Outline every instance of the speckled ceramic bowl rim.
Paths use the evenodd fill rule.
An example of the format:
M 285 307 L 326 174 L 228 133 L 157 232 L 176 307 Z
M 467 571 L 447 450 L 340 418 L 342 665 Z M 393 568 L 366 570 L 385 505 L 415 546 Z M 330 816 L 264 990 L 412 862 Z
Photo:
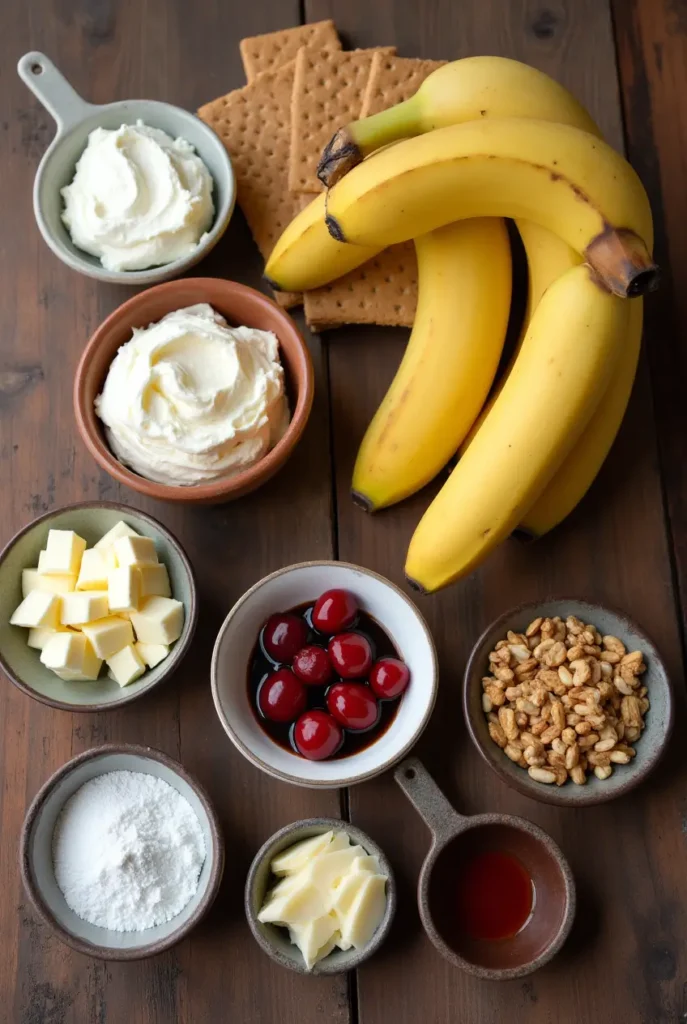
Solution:
M 463 677 L 463 712 L 471 740 L 482 758 L 489 767 L 501 780 L 524 796 L 557 806 L 578 808 L 605 803 L 625 795 L 639 785 L 654 769 L 665 752 L 672 733 L 674 718 L 673 684 L 656 645 L 644 629 L 639 627 L 626 613 L 610 605 L 597 603 L 584 598 L 567 596 L 559 597 L 550 595 L 542 599 L 522 604 L 504 612 L 485 628 L 472 648 Z M 491 634 L 499 635 L 505 624 L 512 616 L 522 614 L 523 619 L 528 618 L 529 610 L 538 608 L 550 602 L 565 603 L 583 603 L 629 623 L 632 628 L 652 650 L 654 659 L 663 669 L 667 686 L 667 713 L 663 733 L 654 752 L 640 768 L 629 773 L 622 785 L 606 792 L 599 787 L 599 792 L 585 788 L 584 798 L 579 798 L 573 804 L 564 791 L 565 787 L 539 785 L 537 789 L 526 775 L 522 780 L 511 776 L 487 756 L 482 740 L 475 727 L 470 707 L 469 690 L 476 667 L 478 651 Z
M 87 343 L 76 370 L 73 393 L 73 401 L 78 430 L 89 452 L 100 466 L 117 481 L 138 492 L 158 500 L 188 503 L 219 501 L 246 493 L 267 481 L 286 461 L 301 437 L 309 418 L 314 396 L 314 375 L 310 354 L 297 326 L 287 313 L 261 292 L 237 282 L 219 278 L 188 278 L 181 282 L 185 288 L 212 283 L 230 287 L 232 291 L 243 293 L 255 303 L 269 307 L 281 320 L 284 332 L 288 332 L 296 343 L 301 363 L 303 381 L 297 387 L 296 403 L 287 430 L 271 451 L 251 467 L 232 476 L 220 478 L 209 483 L 190 486 L 175 486 L 158 483 L 141 476 L 127 467 L 114 456 L 101 435 L 85 392 L 86 367 L 113 323 L 129 314 L 135 314 L 137 309 L 151 294 L 170 295 L 169 311 L 179 308 L 172 298 L 179 290 L 180 282 L 172 281 L 159 284 L 135 295 L 120 305 L 100 324 Z
M 244 908 L 251 932 L 263 951 L 278 964 L 296 972 L 309 976 L 336 975 L 355 969 L 375 953 L 387 938 L 395 915 L 397 900 L 395 876 L 384 851 L 364 832 L 345 820 L 323 817 L 298 820 L 281 828 L 263 843 L 253 859 L 246 880 L 244 892 Z M 283 957 L 262 931 L 252 908 L 252 895 L 258 871 L 266 860 L 270 859 L 274 846 L 287 836 L 304 828 L 321 828 L 323 832 L 334 830 L 344 831 L 369 854 L 376 855 L 388 880 L 386 889 L 387 903 L 383 919 L 367 946 L 360 950 L 351 949 L 344 965 L 327 964 L 327 956 L 316 964 L 311 971 L 303 963 Z
M 54 930 L 62 941 L 81 953 L 106 960 L 137 960 L 160 953 L 179 942 L 202 918 L 215 900 L 223 875 L 225 856 L 225 844 L 217 814 L 203 786 L 178 762 L 162 751 L 142 745 L 113 743 L 90 749 L 69 760 L 44 783 L 32 801 L 25 818 L 20 839 L 20 868 L 23 885 L 37 914 Z M 75 936 L 62 926 L 44 900 L 30 868 L 30 851 L 29 840 L 36 817 L 52 789 L 75 769 L 86 762 L 111 754 L 131 754 L 159 762 L 181 778 L 195 793 L 203 807 L 208 819 L 212 841 L 210 877 L 204 895 L 191 915 L 174 931 L 164 938 L 135 948 L 117 949 L 88 942 Z
M 193 639 L 198 620 L 198 604 L 196 584 L 192 566 L 181 544 L 164 525 L 148 514 L 125 504 L 105 501 L 95 501 L 70 504 L 54 508 L 36 518 L 18 531 L 0 552 L 0 568 L 10 551 L 21 538 L 36 526 L 53 518 L 58 514 L 87 509 L 105 509 L 139 517 L 160 531 L 174 550 L 183 566 L 189 582 L 190 597 L 185 612 L 186 620 L 190 625 L 185 636 L 176 644 L 168 657 L 169 663 L 162 674 L 148 687 L 123 696 L 116 701 L 83 705 L 60 701 L 37 692 L 15 674 L 0 651 L 0 667 L 10 681 L 19 689 L 32 698 L 44 704 L 57 709 L 80 713 L 115 710 L 144 696 L 162 682 L 168 679 L 178 666 L 187 652 Z
M 230 739 L 247 760 L 270 776 L 305 788 L 318 789 L 342 788 L 371 779 L 385 772 L 402 760 L 415 745 L 428 723 L 435 705 L 438 686 L 438 660 L 435 645 L 427 623 L 417 607 L 403 591 L 388 579 L 369 569 L 349 562 L 330 560 L 312 560 L 284 567 L 260 579 L 239 598 L 227 615 L 218 633 L 213 650 L 211 669 L 211 688 L 216 711 L 222 725 Z M 392 590 L 410 606 L 423 632 L 431 654 L 433 669 L 433 683 L 431 700 L 411 739 L 402 750 L 377 767 L 366 772 L 350 774 L 335 782 L 330 781 L 306 780 L 301 776 L 279 771 L 268 765 L 254 754 L 242 741 L 223 711 L 218 691 L 218 654 L 221 640 L 231 621 L 241 606 L 247 602 L 255 592 L 276 578 L 292 571 L 313 566 L 324 567 L 343 567 L 372 577 Z

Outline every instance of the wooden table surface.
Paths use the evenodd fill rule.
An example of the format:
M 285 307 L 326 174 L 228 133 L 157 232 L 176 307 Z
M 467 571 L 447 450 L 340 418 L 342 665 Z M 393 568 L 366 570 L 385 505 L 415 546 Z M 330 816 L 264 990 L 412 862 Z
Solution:
M 687 1 L 677 0 L 255 0 L 249 3 L 210 0 L 5 0 L 0 14 L 2 189 L 0 209 L 0 451 L 1 463 L 0 543 L 44 510 L 81 499 L 117 499 L 154 513 L 178 535 L 194 562 L 201 592 L 200 626 L 191 653 L 173 681 L 139 702 L 109 714 L 71 715 L 32 702 L 3 679 L 0 688 L 2 779 L 0 802 L 0 1020 L 14 1024 L 221 1024 L 310 1024 L 319 1020 L 353 1024 L 499 1024 L 510 1021 L 538 1024 L 670 1024 L 687 1021 L 687 772 L 681 748 L 685 731 L 681 596 L 687 582 L 687 485 L 682 469 L 685 435 L 685 329 L 687 325 Z M 244 36 L 332 16 L 349 46 L 395 44 L 403 55 L 451 59 L 484 52 L 523 59 L 558 78 L 586 104 L 612 144 L 625 147 L 652 194 L 664 286 L 648 300 L 644 360 L 622 433 L 596 484 L 577 512 L 553 534 L 531 547 L 509 541 L 471 578 L 420 603 L 437 641 L 441 668 L 439 705 L 416 751 L 461 811 L 508 811 L 530 818 L 549 831 L 568 856 L 579 887 L 579 910 L 571 937 L 556 961 L 528 979 L 500 984 L 480 982 L 445 964 L 421 930 L 413 892 L 429 835 L 388 775 L 346 793 L 309 791 L 274 782 L 243 760 L 224 735 L 213 709 L 209 683 L 210 654 L 217 629 L 234 600 L 263 574 L 302 559 L 339 557 L 379 571 L 401 585 L 404 550 L 429 493 L 371 519 L 352 505 L 347 491 L 357 445 L 399 361 L 407 331 L 355 327 L 308 338 L 316 370 L 317 398 L 307 433 L 287 469 L 257 494 L 222 508 L 185 509 L 142 501 L 99 471 L 77 437 L 71 403 L 73 370 L 88 335 L 132 290 L 97 284 L 64 268 L 42 242 L 32 217 L 31 181 L 54 124 L 15 75 L 16 59 L 29 48 L 46 51 L 82 94 L 97 103 L 133 96 L 169 101 L 191 109 L 243 83 L 237 43 Z M 488 771 L 468 741 L 460 710 L 461 677 L 468 651 L 484 624 L 515 603 L 567 592 L 622 607 L 656 639 L 675 682 L 679 715 L 672 750 L 654 777 L 628 798 L 587 810 L 554 809 L 514 794 Z M 219 811 L 227 842 L 227 868 L 217 903 L 204 923 L 177 948 L 145 962 L 109 965 L 72 952 L 35 918 L 20 885 L 16 847 L 25 809 L 42 782 L 68 758 L 103 741 L 142 741 L 178 757 L 206 785 Z M 273 966 L 252 940 L 242 914 L 242 887 L 250 857 L 271 831 L 297 818 L 319 814 L 347 815 L 385 847 L 398 875 L 401 903 L 391 939 L 376 957 L 351 978 L 304 978 Z M 224 240 L 197 272 L 259 282 L 260 262 L 239 214 Z

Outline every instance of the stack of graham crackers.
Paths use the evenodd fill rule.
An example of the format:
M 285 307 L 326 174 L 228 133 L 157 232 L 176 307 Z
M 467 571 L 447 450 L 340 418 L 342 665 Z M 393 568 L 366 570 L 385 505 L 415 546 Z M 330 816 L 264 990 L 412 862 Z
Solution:
M 329 20 L 241 40 L 240 50 L 248 84 L 201 107 L 197 114 L 220 135 L 231 157 L 237 181 L 237 197 L 255 241 L 266 261 L 288 222 L 323 189 L 315 173 L 323 149 L 336 130 L 354 120 L 373 114 L 411 97 L 425 78 L 443 62 L 400 58 L 392 47 L 343 51 L 334 23 Z M 307 324 L 318 331 L 350 322 L 412 326 L 417 300 L 417 269 L 412 242 L 391 247 L 367 263 L 329 285 L 301 294 L 277 293 L 276 300 L 287 309 L 303 303 Z

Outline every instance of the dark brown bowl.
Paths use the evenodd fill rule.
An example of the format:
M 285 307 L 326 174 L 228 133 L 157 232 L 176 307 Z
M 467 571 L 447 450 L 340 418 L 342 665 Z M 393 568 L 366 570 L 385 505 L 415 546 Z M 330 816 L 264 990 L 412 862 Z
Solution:
M 424 820 L 432 835 L 432 845 L 423 863 L 418 883 L 418 905 L 423 926 L 432 943 L 449 962 L 471 974 L 492 981 L 510 980 L 531 974 L 549 962 L 562 947 L 572 927 L 576 906 L 574 879 L 563 853 L 547 833 L 526 819 L 504 814 L 485 814 L 466 817 L 457 813 L 419 761 L 411 758 L 403 763 L 393 772 L 396 780 Z M 494 941 L 472 939 L 462 931 L 457 917 L 458 902 L 450 897 L 455 892 L 457 872 L 466 859 L 488 851 L 498 851 L 515 857 L 531 877 L 534 893 L 533 907 L 528 919 L 515 935 Z
M 195 927 L 210 908 L 217 894 L 223 874 L 225 855 L 224 841 L 216 813 L 203 787 L 176 761 L 164 753 L 149 747 L 127 744 L 109 744 L 87 751 L 70 760 L 49 778 L 32 801 L 23 824 L 20 843 L 20 866 L 24 887 L 37 913 L 55 932 L 60 940 L 84 954 L 106 960 L 135 960 L 154 955 L 175 945 Z M 91 778 L 114 770 L 134 770 L 162 778 L 188 799 L 199 819 L 206 841 L 206 861 L 201 871 L 197 893 L 178 916 L 165 924 L 139 932 L 119 932 L 94 926 L 80 919 L 69 909 L 54 879 L 51 846 L 55 822 L 66 800 Z
M 486 763 L 502 780 L 525 796 L 555 805 L 577 807 L 602 803 L 626 794 L 642 782 L 657 765 L 669 741 L 673 722 L 673 700 L 671 683 L 658 651 L 646 634 L 623 613 L 578 599 L 553 598 L 513 609 L 503 614 L 486 629 L 473 648 L 464 674 L 463 709 L 471 739 Z M 646 728 L 635 745 L 636 757 L 627 765 L 616 765 L 610 778 L 601 781 L 591 774 L 585 785 L 577 786 L 570 779 L 561 786 L 542 784 L 531 779 L 526 770 L 511 761 L 489 736 L 487 720 L 481 705 L 482 692 L 481 679 L 487 674 L 488 655 L 509 630 L 521 632 L 538 616 L 560 616 L 565 619 L 570 614 L 596 626 L 602 634 L 616 635 L 631 650 L 642 649 L 648 669 L 642 680 L 647 687 L 651 705 L 646 716 Z
M 74 386 L 74 406 L 78 429 L 86 446 L 99 465 L 119 482 L 149 497 L 170 502 L 217 504 L 235 499 L 259 487 L 274 475 L 286 462 L 302 434 L 311 411 L 314 389 L 312 364 L 304 341 L 292 319 L 272 301 L 260 292 L 232 281 L 212 278 L 189 278 L 157 285 L 136 295 L 117 308 L 99 327 L 88 342 L 77 368 Z M 271 451 L 255 465 L 242 472 L 204 484 L 192 486 L 171 486 L 150 481 L 123 465 L 113 454 L 108 446 L 102 424 L 95 412 L 94 402 L 101 390 L 111 363 L 120 346 L 129 340 L 133 328 L 147 326 L 174 310 L 202 302 L 208 303 L 230 323 L 273 332 L 277 336 L 284 368 L 292 415 L 287 431 Z

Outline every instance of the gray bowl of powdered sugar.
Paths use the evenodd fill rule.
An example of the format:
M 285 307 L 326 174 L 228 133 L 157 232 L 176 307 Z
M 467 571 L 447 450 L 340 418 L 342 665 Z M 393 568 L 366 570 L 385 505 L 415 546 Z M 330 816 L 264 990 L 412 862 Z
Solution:
M 24 885 L 36 910 L 63 941 L 87 955 L 116 960 L 140 959 L 168 948 L 185 936 L 207 912 L 218 891 L 224 864 L 224 844 L 215 812 L 201 786 L 175 761 L 150 747 L 112 744 L 93 749 L 72 759 L 54 774 L 37 794 L 26 816 L 21 841 L 21 866 Z

